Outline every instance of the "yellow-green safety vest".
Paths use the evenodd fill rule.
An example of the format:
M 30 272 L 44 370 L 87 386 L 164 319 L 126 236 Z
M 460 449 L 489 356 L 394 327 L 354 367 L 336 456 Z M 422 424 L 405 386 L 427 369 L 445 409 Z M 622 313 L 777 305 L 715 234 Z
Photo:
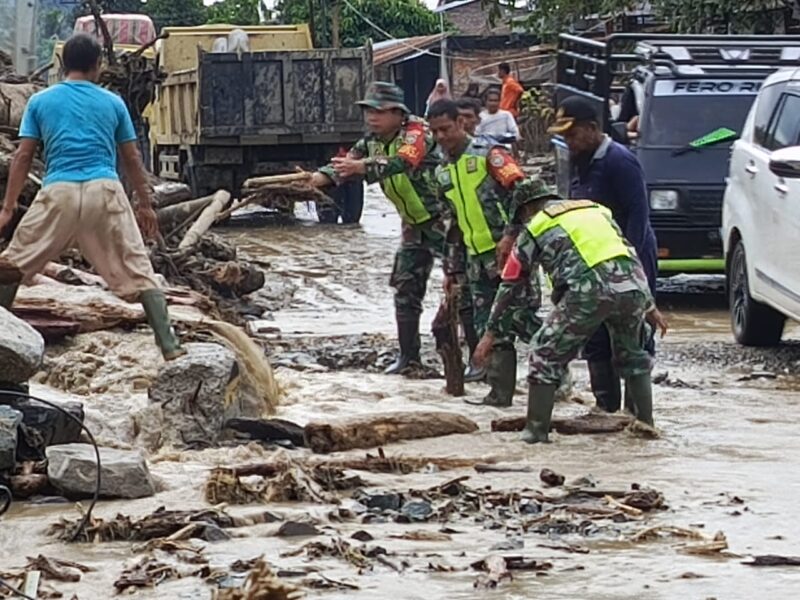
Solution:
M 566 201 L 540 211 L 529 223 L 528 229 L 535 239 L 555 227 L 559 227 L 566 232 L 581 257 L 590 268 L 605 261 L 622 256 L 631 257 L 629 247 L 615 229 L 610 221 L 612 214 L 609 209 L 593 202 L 582 200 Z
M 461 231 L 465 245 L 469 254 L 478 255 L 495 249 L 496 244 L 489 226 L 485 217 L 478 191 L 488 174 L 486 157 L 472 154 L 464 154 L 454 163 L 447 165 L 451 180 L 452 188 L 445 192 L 445 196 L 449 199 L 455 208 L 458 224 Z
M 414 224 L 421 224 L 430 220 L 431 216 L 406 173 L 402 173 L 386 178 L 380 183 L 385 194 L 395 206 L 404 222 Z M 402 136 L 398 136 L 389 146 L 389 156 L 394 157 L 403 142 Z

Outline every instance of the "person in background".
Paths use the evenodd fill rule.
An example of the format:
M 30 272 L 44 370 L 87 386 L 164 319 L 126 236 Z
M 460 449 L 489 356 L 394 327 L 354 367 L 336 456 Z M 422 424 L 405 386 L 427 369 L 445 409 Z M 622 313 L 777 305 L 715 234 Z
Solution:
M 462 121 L 464 128 L 469 135 L 475 137 L 477 129 L 480 123 L 481 105 L 479 101 L 475 98 L 466 96 L 461 98 L 456 102 L 458 109 L 459 115 Z
M 603 133 L 596 110 L 590 102 L 578 96 L 572 96 L 562 101 L 558 108 L 556 120 L 549 133 L 562 135 L 569 149 L 574 172 L 570 187 L 570 198 L 593 200 L 610 209 L 614 218 L 628 241 L 633 247 L 643 267 L 651 294 L 655 298 L 657 270 L 657 247 L 655 235 L 650 223 L 649 206 L 642 168 L 637 158 L 625 146 L 613 141 Z M 621 408 L 621 389 L 619 377 L 612 363 L 611 344 L 607 328 L 602 325 L 586 344 L 584 354 L 588 365 L 592 390 L 599 408 L 608 412 L 615 412 Z M 643 343 L 652 355 L 655 351 L 654 338 L 649 333 Z M 658 309 L 648 312 L 648 321 L 653 324 L 662 318 Z
M 431 106 L 437 101 L 447 99 L 452 99 L 448 83 L 445 79 L 441 78 L 436 80 L 437 81 L 426 102 L 426 107 L 424 116 L 427 118 Z
M 507 63 L 501 63 L 498 67 L 498 74 L 502 82 L 500 102 L 500 109 L 505 110 L 511 113 L 515 119 L 519 116 L 519 102 L 524 90 L 520 83 L 511 75 L 510 65 Z
M 43 186 L 16 229 L 8 247 L 0 256 L 0 306 L 11 309 L 19 284 L 28 281 L 68 248 L 76 246 L 114 293 L 127 301 L 140 301 L 165 361 L 185 354 L 171 326 L 165 295 L 159 286 L 142 237 L 157 238 L 159 230 L 132 120 L 122 98 L 96 85 L 101 69 L 102 50 L 94 37 L 78 33 L 67 41 L 62 52 L 66 80 L 37 93 L 28 102 L 19 131 L 21 141 L 12 163 L 0 218 L 0 234 L 11 221 L 38 147 L 43 146 L 47 166 Z M 136 193 L 137 206 L 134 212 L 117 174 L 117 156 Z
M 476 130 L 477 135 L 481 136 L 485 136 L 494 140 L 498 143 L 508 144 L 518 141 L 520 137 L 520 132 L 514 117 L 510 112 L 501 108 L 501 98 L 500 93 L 496 90 L 489 90 L 486 95 L 486 109 L 480 113 L 480 123 Z

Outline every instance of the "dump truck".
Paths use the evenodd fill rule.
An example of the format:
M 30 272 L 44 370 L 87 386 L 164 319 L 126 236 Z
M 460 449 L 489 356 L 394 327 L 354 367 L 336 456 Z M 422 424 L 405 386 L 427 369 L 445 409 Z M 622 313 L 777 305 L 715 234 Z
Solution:
M 362 97 L 371 79 L 371 49 L 314 49 L 308 25 L 236 27 L 225 25 L 165 28 L 166 38 L 160 42 L 157 52 L 160 65 L 167 77 L 158 87 L 149 117 L 153 168 L 159 177 L 188 183 L 196 196 L 207 195 L 218 189 L 227 189 L 237 196 L 246 178 L 287 172 L 299 167 L 311 170 L 320 167 L 363 135 L 363 117 L 355 102 Z M 321 221 L 335 222 L 340 215 L 345 222 L 358 222 L 363 204 L 363 184 L 357 181 L 339 190 L 335 209 L 317 209 Z M 226 43 L 236 35 L 240 36 L 237 44 Z

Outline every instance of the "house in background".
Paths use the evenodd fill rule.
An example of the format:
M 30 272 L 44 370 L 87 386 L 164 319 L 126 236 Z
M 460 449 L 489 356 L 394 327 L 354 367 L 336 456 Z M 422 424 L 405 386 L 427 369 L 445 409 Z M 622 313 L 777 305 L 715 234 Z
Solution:
M 474 36 L 483 35 L 508 35 L 512 33 L 512 29 L 509 25 L 509 21 L 516 16 L 522 16 L 525 11 L 523 10 L 524 2 L 519 2 L 520 8 L 512 10 L 503 9 L 503 16 L 492 26 L 488 21 L 487 11 L 482 7 L 482 0 L 440 0 L 439 5 L 432 11 L 438 14 L 443 14 L 446 21 L 462 35 Z

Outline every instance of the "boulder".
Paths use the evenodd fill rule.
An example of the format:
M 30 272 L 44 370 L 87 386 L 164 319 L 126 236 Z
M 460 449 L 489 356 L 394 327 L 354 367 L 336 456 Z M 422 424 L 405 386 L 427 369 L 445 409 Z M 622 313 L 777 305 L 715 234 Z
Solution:
M 0 405 L 0 470 L 14 469 L 16 462 L 16 453 L 18 437 L 18 427 L 22 420 L 22 413 L 7 406 Z
M 0 382 L 17 383 L 26 382 L 41 366 L 44 354 L 44 341 L 41 335 L 28 324 L 0 306 L 0 309 L 0 363 Z
M 16 398 L 8 402 L 9 406 L 21 412 L 23 416 L 23 426 L 20 432 L 18 448 L 18 461 L 39 461 L 45 459 L 45 450 L 47 446 L 75 443 L 81 440 L 82 429 L 80 425 L 84 420 L 84 409 L 82 403 L 73 401 L 59 403 L 63 410 L 74 417 L 77 422 L 69 418 L 61 411 L 53 407 L 32 400 Z
M 101 481 L 100 496 L 106 498 L 122 498 L 131 499 L 152 496 L 157 492 L 143 454 L 138 451 L 126 451 L 108 448 L 100 448 L 101 468 Z M 46 451 L 48 462 L 47 473 L 51 484 L 67 497 L 72 498 L 90 497 L 94 492 L 96 477 L 96 458 L 93 446 L 86 444 L 66 444 L 48 447 Z
M 213 445 L 218 442 L 228 419 L 239 417 L 239 368 L 234 353 L 222 345 L 207 343 L 185 344 L 186 355 L 163 364 L 149 390 L 151 406 L 157 407 L 160 414 L 161 426 L 160 444 L 180 448 Z

